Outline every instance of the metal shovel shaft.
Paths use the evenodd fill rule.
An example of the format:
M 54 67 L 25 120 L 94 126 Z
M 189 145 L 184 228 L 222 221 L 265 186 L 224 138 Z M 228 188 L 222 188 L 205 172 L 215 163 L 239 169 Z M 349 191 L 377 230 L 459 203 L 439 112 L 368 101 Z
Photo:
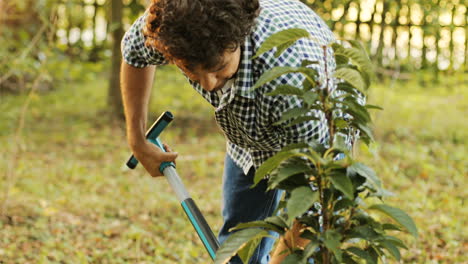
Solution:
M 219 248 L 219 243 L 216 238 L 203 215 L 194 201 L 189 195 L 176 171 L 174 167 L 169 166 L 164 169 L 163 173 L 166 177 L 173 190 L 175 191 L 177 197 L 181 203 L 182 207 L 203 244 L 213 260 L 215 259 L 217 249 Z

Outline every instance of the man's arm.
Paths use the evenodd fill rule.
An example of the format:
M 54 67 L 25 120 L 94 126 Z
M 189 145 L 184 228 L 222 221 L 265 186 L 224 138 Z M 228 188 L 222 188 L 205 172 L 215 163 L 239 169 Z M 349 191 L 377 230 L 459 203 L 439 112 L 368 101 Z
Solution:
M 137 68 L 130 65 L 125 62 L 123 62 L 121 66 L 121 89 L 127 127 L 127 136 L 128 142 L 132 150 L 145 142 L 145 135 L 147 112 L 148 104 L 156 66 L 150 66 L 142 68 Z
M 148 104 L 156 66 L 149 66 L 141 68 L 137 68 L 130 65 L 123 61 L 121 67 L 121 89 L 127 128 L 127 140 L 132 151 L 135 156 L 150 174 L 154 177 L 162 175 L 159 170 L 160 164 L 165 161 L 173 161 L 177 158 L 177 153 L 171 152 L 166 153 L 162 151 L 157 147 L 146 140 L 145 135 Z M 171 150 L 166 147 L 169 152 Z

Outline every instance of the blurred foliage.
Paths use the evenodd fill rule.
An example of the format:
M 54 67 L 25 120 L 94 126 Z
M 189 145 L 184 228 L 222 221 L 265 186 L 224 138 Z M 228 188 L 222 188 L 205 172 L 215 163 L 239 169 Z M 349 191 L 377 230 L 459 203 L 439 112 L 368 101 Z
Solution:
M 44 66 L 45 54 L 38 51 L 47 45 L 42 36 L 45 36 L 47 32 L 50 32 L 50 20 L 52 1 L 22 1 L 16 0 L 14 1 L 2 2 L 2 7 L 0 10 L 0 15 L 2 27 L 0 29 L 0 37 L 3 47 L 0 51 L 0 89 L 5 87 L 11 90 L 30 88 L 31 81 L 37 78 L 41 70 Z M 47 76 L 43 76 L 44 81 L 52 82 Z
M 58 84 L 76 80 L 91 80 L 96 77 L 95 72 L 103 71 L 103 64 L 87 63 L 88 59 L 85 57 L 90 53 L 85 53 L 77 59 L 70 58 L 70 50 L 55 44 L 56 38 L 57 5 L 55 0 L 31 1 L 14 0 L 4 3 L 0 11 L 1 15 L 0 23 L 5 26 L 0 28 L 0 40 L 4 46 L 0 51 L 0 92 L 20 92 L 31 89 L 34 85 L 38 91 L 46 91 L 59 86 Z
M 437 75 L 440 71 L 468 71 L 468 33 L 466 29 L 468 24 L 468 8 L 464 0 L 434 0 L 430 1 L 420 0 L 301 0 L 319 14 L 337 34 L 342 37 L 357 39 L 364 41 L 371 52 L 376 64 L 399 71 L 412 72 L 411 69 L 433 69 Z
M 110 33 L 117 25 L 110 24 L 110 0 L 88 0 L 84 1 L 68 0 L 10 0 L 0 2 L 0 40 L 3 44 L 0 54 L 0 91 L 18 92 L 27 90 L 34 86 L 39 90 L 49 90 L 54 88 L 58 82 L 69 82 L 75 80 L 88 80 L 96 78 L 96 73 L 108 70 L 111 56 Z M 330 0 L 321 1 L 315 0 L 302 0 L 321 15 L 340 37 L 345 34 L 347 38 L 359 38 L 366 43 L 375 61 L 383 60 L 386 66 L 397 72 L 406 72 L 411 73 L 423 67 L 433 70 L 436 78 L 441 68 L 452 71 L 453 62 L 447 66 L 447 62 L 456 60 L 460 70 L 466 70 L 467 57 L 466 16 L 468 10 L 461 0 L 448 1 L 444 0 L 425 1 L 415 0 L 392 1 L 386 0 L 348 0 L 344 1 Z M 386 43 L 381 43 L 384 39 L 379 32 L 380 25 L 385 25 L 390 34 L 397 29 L 402 37 L 408 33 L 407 28 L 411 23 L 414 41 L 412 47 L 393 49 L 396 38 L 394 34 Z M 124 26 L 125 30 L 141 14 L 150 1 L 146 0 L 124 0 Z M 422 37 L 427 45 L 420 46 L 415 39 Z M 370 29 L 362 28 L 358 34 L 356 24 L 361 26 L 370 25 Z M 369 40 L 366 36 L 368 29 L 373 35 L 374 41 Z M 389 11 L 382 15 L 383 2 L 387 5 Z M 370 18 L 363 11 L 366 7 L 372 11 Z M 405 55 L 412 49 L 414 54 L 409 57 Z M 393 75 L 394 72 L 384 72 L 380 75 Z M 450 36 L 457 36 L 458 42 L 454 41 Z M 439 43 L 444 45 L 437 48 L 434 43 Z M 450 14 L 457 15 L 450 18 Z M 465 40 L 461 43 L 463 35 Z M 399 77 L 410 78 L 403 75 Z
M 84 81 L 96 79 L 96 74 L 108 69 L 111 54 L 109 33 L 115 25 L 109 25 L 109 1 L 104 0 L 86 1 L 62 0 L 63 1 L 49 0 L 34 1 L 30 0 L 13 0 L 0 2 L 0 37 L 3 47 L 0 51 L 0 92 L 22 92 L 34 88 L 40 91 L 47 91 L 59 86 L 59 83 L 67 83 L 71 81 Z M 125 1 L 125 23 L 132 23 L 144 10 L 147 0 Z M 97 35 L 101 36 L 100 41 Z

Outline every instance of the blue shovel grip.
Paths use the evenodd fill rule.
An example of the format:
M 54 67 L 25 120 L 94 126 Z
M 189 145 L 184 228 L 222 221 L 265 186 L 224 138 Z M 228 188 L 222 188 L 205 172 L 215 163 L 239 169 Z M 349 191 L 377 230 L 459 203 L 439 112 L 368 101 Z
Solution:
M 157 146 L 164 152 L 166 152 L 166 151 L 162 143 L 159 139 L 159 138 L 154 139 L 150 138 L 149 141 Z M 175 164 L 172 162 L 162 162 L 159 169 L 162 174 L 164 170 L 164 169 L 169 166 L 171 166 L 175 168 Z
M 146 139 L 157 146 L 164 151 L 166 151 L 165 150 L 158 138 L 160 134 L 173 119 L 173 116 L 171 112 L 167 111 L 166 111 L 158 118 L 146 133 Z M 137 165 L 138 161 L 134 156 L 133 154 L 129 159 L 126 164 L 130 169 L 134 169 Z M 174 163 L 165 162 L 161 165 L 160 170 L 162 172 L 168 166 L 170 165 L 175 167 Z

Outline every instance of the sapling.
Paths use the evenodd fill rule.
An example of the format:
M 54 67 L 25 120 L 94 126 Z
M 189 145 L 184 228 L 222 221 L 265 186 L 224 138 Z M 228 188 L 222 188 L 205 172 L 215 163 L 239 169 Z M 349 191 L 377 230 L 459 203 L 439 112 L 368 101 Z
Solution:
M 382 202 L 389 192 L 383 189 L 381 181 L 372 169 L 354 158 L 351 148 L 358 135 L 361 140 L 368 145 L 373 141 L 369 109 L 382 109 L 377 106 L 366 104 L 363 99 L 372 79 L 372 65 L 364 48 L 356 41 L 322 43 L 325 78 L 320 79 L 316 67 L 320 63 L 316 61 L 303 61 L 300 67 L 275 67 L 263 74 L 258 80 L 252 89 L 256 89 L 282 75 L 288 73 L 300 73 L 305 77 L 301 87 L 281 85 L 267 95 L 272 96 L 285 95 L 298 97 L 302 102 L 302 106 L 285 112 L 282 117 L 275 125 L 291 126 L 303 122 L 313 122 L 321 114 L 325 115 L 328 132 L 328 139 L 321 144 L 310 142 L 290 144 L 270 158 L 257 169 L 254 181 L 256 185 L 261 179 L 268 177 L 268 189 L 283 189 L 286 194 L 278 209 L 278 214 L 259 221 L 240 224 L 234 228 L 236 232 L 228 238 L 217 252 L 215 263 L 226 263 L 236 253 L 246 264 L 262 239 L 274 231 L 282 239 L 295 222 L 302 223 L 301 237 L 307 239 L 307 245 L 301 246 L 292 241 L 288 245 L 287 256 L 282 263 L 324 263 L 377 263 L 390 256 L 397 260 L 401 258 L 400 249 L 406 247 L 402 240 L 392 235 L 396 231 L 406 231 L 417 238 L 417 229 L 413 221 L 404 211 Z M 264 42 L 255 56 L 276 48 L 275 57 L 279 55 L 300 38 L 312 38 L 307 31 L 300 29 L 291 29 L 277 32 Z M 327 68 L 327 51 L 332 48 L 337 67 L 333 71 Z M 383 214 L 386 218 L 377 218 L 375 212 Z

